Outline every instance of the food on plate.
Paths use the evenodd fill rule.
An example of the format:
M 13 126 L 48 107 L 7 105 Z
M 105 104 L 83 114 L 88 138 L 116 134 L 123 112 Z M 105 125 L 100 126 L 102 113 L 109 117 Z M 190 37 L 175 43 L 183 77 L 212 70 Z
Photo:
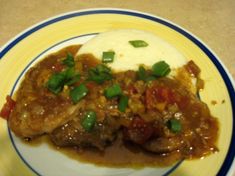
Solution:
M 193 61 L 189 61 L 168 43 L 152 34 L 142 31 L 127 29 L 129 30 L 116 30 L 100 34 L 83 45 L 77 45 L 69 46 L 49 55 L 27 71 L 25 77 L 15 95 L 14 100 L 8 95 L 6 103 L 3 107 L 0 115 L 8 120 L 9 127 L 19 137 L 32 141 L 41 136 L 48 136 L 55 146 L 62 147 L 68 147 L 82 149 L 83 153 L 94 148 L 97 153 L 109 153 L 127 156 L 126 160 L 130 162 L 128 156 L 138 155 L 145 156 L 144 160 L 137 157 L 135 161 L 130 161 L 134 164 L 151 165 L 155 160 L 160 161 L 166 158 L 172 161 L 169 164 L 181 159 L 201 158 L 217 151 L 216 142 L 218 135 L 218 120 L 212 116 L 207 105 L 200 100 L 196 93 L 203 87 L 203 82 L 200 78 L 200 69 Z M 138 154 L 131 150 L 125 150 L 129 144 L 138 150 Z M 121 164 L 125 161 L 108 161 Z M 103 163 L 101 157 L 99 163 Z M 126 153 L 119 152 L 124 150 Z

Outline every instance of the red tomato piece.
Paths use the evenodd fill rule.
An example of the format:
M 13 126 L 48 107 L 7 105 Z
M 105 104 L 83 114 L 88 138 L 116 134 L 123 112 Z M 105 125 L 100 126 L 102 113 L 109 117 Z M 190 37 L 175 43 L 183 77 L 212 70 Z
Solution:
M 157 87 L 156 99 L 157 97 L 158 101 L 162 102 L 166 102 L 165 101 L 169 103 L 172 103 L 170 97 L 171 92 L 169 88 L 167 87 L 159 87 L 158 89 Z
M 156 94 L 155 90 L 154 90 L 152 86 L 150 89 L 149 87 L 146 91 L 145 96 L 145 101 L 147 108 L 147 109 L 151 109 L 154 108 L 154 104 L 158 103 L 156 101 L 155 93 Z
M 146 105 L 148 109 L 151 109 L 155 107 L 155 104 L 162 102 L 166 102 L 168 104 L 174 103 L 175 102 L 173 93 L 170 88 L 166 87 L 159 87 L 153 86 L 155 87 L 152 87 L 146 90 L 145 99 L 146 97 Z
M 86 87 L 90 90 L 92 90 L 96 85 L 96 83 L 92 82 L 88 82 L 87 84 L 86 82 Z
M 134 86 L 133 85 L 129 85 L 127 89 L 128 89 L 128 94 L 131 95 L 137 94 L 138 92 Z
M 0 112 L 0 117 L 1 117 L 7 120 L 9 118 L 10 114 L 14 108 L 16 104 L 16 102 L 8 95 L 7 94 L 6 101 L 6 102 L 3 106 Z
M 156 104 L 164 102 L 167 104 L 172 104 L 176 103 L 181 109 L 186 107 L 189 102 L 189 100 L 188 98 L 181 95 L 176 91 L 173 91 L 175 90 L 165 86 L 154 86 L 146 90 L 145 99 L 147 108 L 149 109 L 153 109 L 156 108 Z
M 182 109 L 186 108 L 189 104 L 190 102 L 188 101 L 190 101 L 188 97 L 184 96 L 181 96 L 179 100 L 176 102 L 179 108 Z

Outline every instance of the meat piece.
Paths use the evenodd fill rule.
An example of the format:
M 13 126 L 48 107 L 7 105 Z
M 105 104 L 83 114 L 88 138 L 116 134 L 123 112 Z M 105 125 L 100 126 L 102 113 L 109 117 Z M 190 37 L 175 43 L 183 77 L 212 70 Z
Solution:
M 72 119 L 78 110 L 85 104 L 81 102 L 76 105 L 74 105 L 67 101 L 62 99 L 61 97 L 56 97 L 52 98 L 44 96 L 42 97 L 37 97 L 36 100 L 31 101 L 29 100 L 24 100 L 20 99 L 17 103 L 11 114 L 8 122 L 10 127 L 15 133 L 17 135 L 23 137 L 33 138 L 34 137 L 45 133 L 49 133 L 59 126 L 67 122 Z
M 67 94 L 69 93 L 62 92 L 60 95 L 56 95 L 48 91 L 46 87 L 47 82 L 49 78 L 55 71 L 55 65 L 61 65 L 62 63 L 61 59 L 65 58 L 67 54 L 67 50 L 70 48 L 72 54 L 76 51 L 78 47 L 71 46 L 62 50 L 57 53 L 52 54 L 46 57 L 43 61 L 39 62 L 36 66 L 31 68 L 26 74 L 25 77 L 17 91 L 16 100 L 16 105 L 10 115 L 8 122 L 11 129 L 17 135 L 21 137 L 33 138 L 34 137 L 45 133 L 49 133 L 58 127 L 71 120 L 79 109 L 85 105 L 82 101 L 75 105 L 72 103 Z
M 155 138 L 146 142 L 142 147 L 148 151 L 156 153 L 168 153 L 174 151 L 178 149 L 180 149 L 183 144 L 180 139 L 181 138 L 175 137 L 167 138 L 161 137 L 159 138 Z
M 115 119 L 111 117 L 108 117 L 101 123 L 96 124 L 94 128 L 91 132 L 87 132 L 81 127 L 79 119 L 75 119 L 56 129 L 50 134 L 51 140 L 56 144 L 54 145 L 65 147 L 65 146 L 90 147 L 94 147 L 99 149 L 100 150 L 104 150 L 105 146 L 106 146 L 112 142 L 116 138 L 118 130 L 119 130 L 120 126 L 116 123 Z
M 136 117 L 132 120 L 132 121 L 129 127 L 124 129 L 123 134 L 124 132 L 124 139 L 127 140 L 131 141 L 137 144 L 142 144 L 146 142 L 152 135 L 154 131 L 153 127 L 149 124 L 151 123 L 146 123 L 142 118 Z

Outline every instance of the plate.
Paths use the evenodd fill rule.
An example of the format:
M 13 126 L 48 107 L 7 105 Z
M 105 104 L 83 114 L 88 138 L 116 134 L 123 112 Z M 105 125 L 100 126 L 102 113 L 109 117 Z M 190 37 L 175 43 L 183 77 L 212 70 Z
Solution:
M 83 43 L 101 32 L 115 29 L 132 28 L 151 32 L 165 40 L 183 54 L 186 58 L 191 59 L 202 69 L 201 76 L 205 83 L 205 88 L 200 93 L 201 99 L 208 104 L 212 114 L 219 119 L 220 129 L 218 143 L 219 152 L 198 160 L 189 160 L 181 161 L 170 167 L 162 168 L 152 168 L 148 167 L 140 169 L 126 168 L 112 168 L 96 166 L 92 164 L 84 163 L 69 158 L 65 155 L 55 150 L 53 150 L 46 144 L 42 144 L 36 147 L 30 147 L 19 140 L 8 128 L 6 121 L 0 118 L 0 166 L 1 174 L 6 175 L 38 175 L 59 176 L 66 175 L 73 176 L 77 175 L 90 176 L 103 176 L 120 175 L 124 176 L 177 175 L 203 176 L 214 175 L 232 175 L 234 170 L 235 140 L 234 120 L 235 98 L 234 83 L 226 68 L 212 50 L 199 39 L 189 32 L 175 24 L 162 18 L 136 11 L 123 9 L 115 9 L 105 8 L 103 9 L 90 9 L 63 14 L 49 19 L 38 24 L 24 31 L 1 48 L 0 53 L 0 78 L 1 82 L 0 93 L 0 107 L 4 104 L 6 95 L 12 95 L 16 90 L 19 83 L 27 69 L 44 57 L 47 54 L 71 44 Z M 210 103 L 216 100 L 216 104 Z

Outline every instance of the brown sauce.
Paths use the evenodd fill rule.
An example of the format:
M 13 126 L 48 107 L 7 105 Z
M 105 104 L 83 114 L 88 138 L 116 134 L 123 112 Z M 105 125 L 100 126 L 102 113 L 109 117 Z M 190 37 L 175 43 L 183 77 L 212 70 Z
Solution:
M 73 159 L 84 162 L 92 163 L 103 166 L 116 167 L 131 167 L 138 168 L 148 166 L 157 166 L 162 167 L 171 165 L 182 159 L 187 158 L 187 159 L 198 158 L 212 153 L 218 151 L 215 145 L 218 134 L 218 123 L 216 119 L 210 115 L 208 108 L 204 103 L 201 103 L 197 100 L 191 100 L 190 97 L 185 99 L 186 92 L 179 87 L 179 90 L 183 92 L 182 98 L 185 98 L 179 101 L 179 106 L 186 107 L 181 113 L 186 114 L 188 119 L 182 118 L 181 120 L 183 125 L 186 125 L 183 129 L 185 133 L 178 138 L 182 141 L 180 142 L 185 142 L 183 150 L 182 148 L 168 152 L 158 153 L 149 152 L 132 143 L 124 142 L 119 133 L 116 140 L 113 141 L 111 145 L 107 146 L 103 151 L 94 148 L 86 147 L 77 148 L 71 147 L 59 147 L 53 144 L 49 136 L 45 135 L 36 138 L 27 142 L 25 142 L 33 147 L 37 147 L 42 143 L 47 143 L 53 150 L 57 150 L 63 153 L 70 158 Z M 58 69 L 57 65 L 54 66 L 53 59 L 64 58 L 69 51 L 73 56 L 80 47 L 80 45 L 76 45 L 65 48 L 58 52 L 47 56 L 45 60 L 41 61 L 41 67 L 37 73 L 40 74 L 40 69 L 47 68 Z M 161 83 L 161 81 L 154 86 L 159 86 L 163 89 L 164 84 L 172 86 L 177 88 L 178 84 L 163 78 Z M 67 98 L 62 95 L 60 101 L 64 103 L 66 106 L 72 104 Z M 51 95 L 48 90 L 40 89 L 38 93 L 50 95 L 52 100 L 56 95 Z M 96 65 L 96 63 L 92 61 L 92 56 L 89 56 L 85 68 L 92 65 Z M 157 107 L 160 112 L 166 105 L 164 103 L 160 103 Z M 93 100 L 91 95 L 90 98 L 90 103 L 85 106 L 91 106 L 92 102 L 96 101 L 96 96 Z M 37 90 L 37 85 L 44 81 L 43 79 L 33 83 Z M 24 92 L 23 87 L 21 87 L 22 94 L 18 93 L 17 97 L 20 98 L 24 97 L 22 92 Z M 178 135 L 176 134 L 167 134 L 169 139 Z M 147 121 L 152 121 L 145 115 L 142 111 L 143 117 Z M 20 133 L 18 133 L 18 129 L 12 131 L 22 137 Z M 116 74 L 119 79 L 126 76 Z M 156 100 L 150 95 L 151 103 Z M 102 86 L 98 86 L 94 89 L 100 90 Z M 80 67 L 79 64 L 75 66 L 79 71 Z M 119 122 L 126 127 L 126 122 Z M 192 108 L 187 107 L 191 102 Z M 154 91 L 156 89 L 150 89 L 149 92 Z M 177 101 L 182 97 L 177 96 Z M 18 122 L 15 124 L 17 129 L 18 127 Z M 40 129 L 37 125 L 34 129 Z M 152 109 L 152 104 L 148 107 Z M 190 151 L 192 147 L 195 151 Z M 133 72 L 130 72 L 130 78 Z M 104 84 L 110 86 L 110 83 Z M 188 87 L 189 91 L 191 88 L 189 85 Z M 11 126 L 14 129 L 13 122 Z M 51 103 L 52 107 L 55 104 Z M 101 115 L 104 112 L 100 111 Z M 187 139 L 184 141 L 180 139 Z M 44 73 L 48 75 L 48 72 Z M 36 94 L 31 96 L 37 96 Z M 171 98 L 169 101 L 173 101 Z M 46 101 L 41 103 L 47 103 Z M 198 138 L 194 137 L 198 135 Z M 25 83 L 32 84 L 27 82 Z
M 90 163 L 100 166 L 119 168 L 129 167 L 133 168 L 138 169 L 148 166 L 149 167 L 164 167 L 172 165 L 180 160 L 180 154 L 177 152 L 172 153 L 169 155 L 159 155 L 144 151 L 136 146 L 129 144 L 124 145 L 120 138 L 115 141 L 112 145 L 108 147 L 102 152 L 94 148 L 79 149 L 74 147 L 59 147 L 53 144 L 48 136 L 45 135 L 30 141 L 21 140 L 27 145 L 29 145 L 32 147 L 40 147 L 41 143 L 46 143 L 50 149 L 58 151 L 62 153 L 71 159 L 76 160 L 79 162 Z

